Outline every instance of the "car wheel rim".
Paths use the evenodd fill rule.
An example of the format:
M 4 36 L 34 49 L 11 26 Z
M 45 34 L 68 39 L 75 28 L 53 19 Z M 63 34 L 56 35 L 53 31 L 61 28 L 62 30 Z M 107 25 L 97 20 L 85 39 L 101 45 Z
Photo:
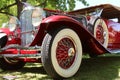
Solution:
M 100 25 L 98 25 L 96 31 L 96 38 L 100 43 L 104 44 L 105 38 L 104 32 L 105 34 L 103 27 Z
M 79 37 L 76 32 L 73 30 L 72 29 L 69 29 L 69 28 L 63 29 L 59 31 L 55 37 L 52 43 L 52 45 L 51 45 L 51 55 L 50 56 L 51 56 L 52 65 L 53 65 L 53 67 L 57 74 L 60 75 L 61 77 L 65 77 L 65 78 L 73 76 L 78 70 L 81 64 L 81 60 L 82 60 L 82 45 L 81 45 L 81 42 Z M 65 43 L 66 45 L 64 45 L 65 48 L 62 48 L 62 46 L 60 46 L 61 43 Z M 58 53 L 59 50 L 61 51 L 60 49 L 63 49 L 62 51 L 65 51 L 64 54 L 62 52 Z M 63 62 L 60 63 L 61 59 L 68 58 L 68 59 L 63 60 Z M 64 61 L 67 61 L 67 60 L 72 59 L 70 60 L 69 64 L 67 64 L 67 62 Z M 65 62 L 66 64 L 64 65 L 63 62 Z M 67 48 L 67 45 L 69 45 L 69 47 Z M 61 55 L 66 55 L 61 57 Z M 67 50 L 66 51 L 64 50 L 66 48 Z M 68 65 L 66 66 L 66 64 Z M 61 53 L 62 53 L 62 54 Z M 59 56 L 60 56 L 60 57 Z
M 103 46 L 107 48 L 108 44 L 109 37 L 108 33 L 108 29 L 106 24 L 104 20 L 100 19 L 97 19 L 94 25 L 94 36 L 98 42 L 100 42 Z
M 65 69 L 71 68 L 70 67 L 73 63 L 75 59 L 75 54 L 76 56 L 75 52 L 76 53 L 75 47 L 73 41 L 69 38 L 65 38 L 61 39 L 58 43 L 56 51 L 56 56 L 59 66 Z

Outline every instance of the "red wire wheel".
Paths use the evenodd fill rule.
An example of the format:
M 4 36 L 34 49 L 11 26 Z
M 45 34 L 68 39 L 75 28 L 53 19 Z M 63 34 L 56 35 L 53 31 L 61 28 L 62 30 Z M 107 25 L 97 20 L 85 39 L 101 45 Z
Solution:
M 75 72 L 76 74 L 81 64 L 82 56 L 82 47 L 80 39 L 76 32 L 72 29 L 68 28 L 59 28 L 59 29 L 51 31 L 50 33 L 46 34 L 46 35 L 43 41 L 42 48 L 42 62 L 45 69 L 48 74 L 54 78 L 68 78 L 74 75 L 75 75 Z
M 107 48 L 108 44 L 108 40 L 109 38 L 108 33 L 108 29 L 106 24 L 104 20 L 102 19 L 97 19 L 94 26 L 94 33 L 93 34 L 96 39 L 105 47 Z
M 75 59 L 76 52 L 74 43 L 73 42 L 70 38 L 65 38 L 61 39 L 58 43 L 56 51 L 56 56 L 58 63 L 62 68 L 66 69 L 70 68 L 70 67 L 73 63 Z

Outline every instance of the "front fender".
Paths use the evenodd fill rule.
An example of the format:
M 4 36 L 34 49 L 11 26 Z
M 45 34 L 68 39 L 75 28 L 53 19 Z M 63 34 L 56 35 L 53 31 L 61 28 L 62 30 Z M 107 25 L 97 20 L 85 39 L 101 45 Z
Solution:
M 39 42 L 39 45 L 41 45 L 44 37 L 47 32 L 56 30 L 57 28 L 65 26 L 69 27 L 75 30 L 80 38 L 81 40 L 84 52 L 90 52 L 91 50 L 91 53 L 102 54 L 106 52 L 110 52 L 100 44 L 94 37 L 82 24 L 82 23 L 70 17 L 66 16 L 53 15 L 55 16 L 51 16 L 43 20 L 40 26 L 39 32 L 38 33 L 35 39 L 37 41 L 33 41 L 35 42 L 38 44 L 37 42 Z
M 37 35 L 36 36 L 36 37 L 32 43 L 31 45 L 37 45 L 35 44 L 41 45 L 44 37 L 46 33 L 47 32 L 51 30 L 59 27 L 64 24 L 68 25 L 69 23 L 69 25 L 73 23 L 75 24 L 79 24 L 80 23 L 76 20 L 72 18 L 66 16 L 62 16 L 58 15 L 60 16 L 56 15 L 55 15 L 45 18 L 39 26 L 40 27 Z M 81 24 L 81 26 L 82 26 L 82 25 Z
M 0 28 L 0 32 L 2 33 L 6 33 L 8 35 L 12 33 L 8 28 Z
M 50 23 L 55 22 L 66 21 L 64 22 L 68 21 L 66 22 L 70 21 L 68 22 L 78 23 L 78 21 L 72 18 L 67 16 L 64 16 L 60 15 L 62 16 L 58 15 L 55 15 L 51 16 L 47 18 L 46 18 L 41 22 L 44 23 Z

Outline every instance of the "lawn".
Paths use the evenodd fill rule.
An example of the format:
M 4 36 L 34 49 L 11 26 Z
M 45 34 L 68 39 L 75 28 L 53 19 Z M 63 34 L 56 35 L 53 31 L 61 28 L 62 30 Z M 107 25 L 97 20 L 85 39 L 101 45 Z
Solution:
M 101 56 L 103 57 L 93 58 L 95 59 L 89 58 L 83 58 L 81 67 L 80 68 L 78 72 L 75 76 L 65 80 L 120 80 L 120 56 Z M 27 63 L 23 69 L 15 71 L 2 71 L 0 68 L 0 80 L 4 80 L 3 77 L 8 76 L 13 76 L 17 78 L 14 80 L 53 80 L 50 76 L 49 77 L 43 68 L 41 64 L 35 63 Z

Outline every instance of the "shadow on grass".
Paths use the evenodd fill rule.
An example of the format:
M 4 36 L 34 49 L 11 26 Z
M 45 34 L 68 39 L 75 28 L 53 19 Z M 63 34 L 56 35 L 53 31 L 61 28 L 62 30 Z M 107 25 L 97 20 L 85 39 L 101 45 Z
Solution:
M 87 59 L 83 59 L 81 66 L 77 74 L 73 77 L 70 79 L 77 80 L 117 80 L 115 79 L 120 80 L 120 55 L 119 57 L 115 56 L 111 56 L 109 57 L 100 57 L 93 59 L 91 58 Z
M 74 76 L 68 79 L 65 80 L 116 80 L 116 79 L 120 80 L 120 55 L 119 57 L 115 56 L 111 57 L 113 56 L 110 57 L 99 57 L 94 59 L 88 58 L 84 58 L 82 61 L 81 67 L 80 68 L 77 74 Z M 48 76 L 43 67 L 39 64 L 38 64 L 28 63 L 23 69 L 16 71 L 0 71 L 1 75 L 0 76 L 2 76 L 6 74 L 17 75 L 21 76 L 19 78 L 20 80 L 24 80 L 25 78 L 31 80 L 29 79 L 34 80 L 54 80 L 49 76 Z M 39 68 L 38 66 L 39 65 Z
M 25 72 L 30 73 L 35 73 L 40 74 L 38 73 L 45 75 L 47 74 L 43 67 L 42 66 L 40 67 L 31 67 L 27 68 L 29 67 L 24 67 L 23 69 L 19 70 L 19 72 L 23 73 L 27 73 Z

